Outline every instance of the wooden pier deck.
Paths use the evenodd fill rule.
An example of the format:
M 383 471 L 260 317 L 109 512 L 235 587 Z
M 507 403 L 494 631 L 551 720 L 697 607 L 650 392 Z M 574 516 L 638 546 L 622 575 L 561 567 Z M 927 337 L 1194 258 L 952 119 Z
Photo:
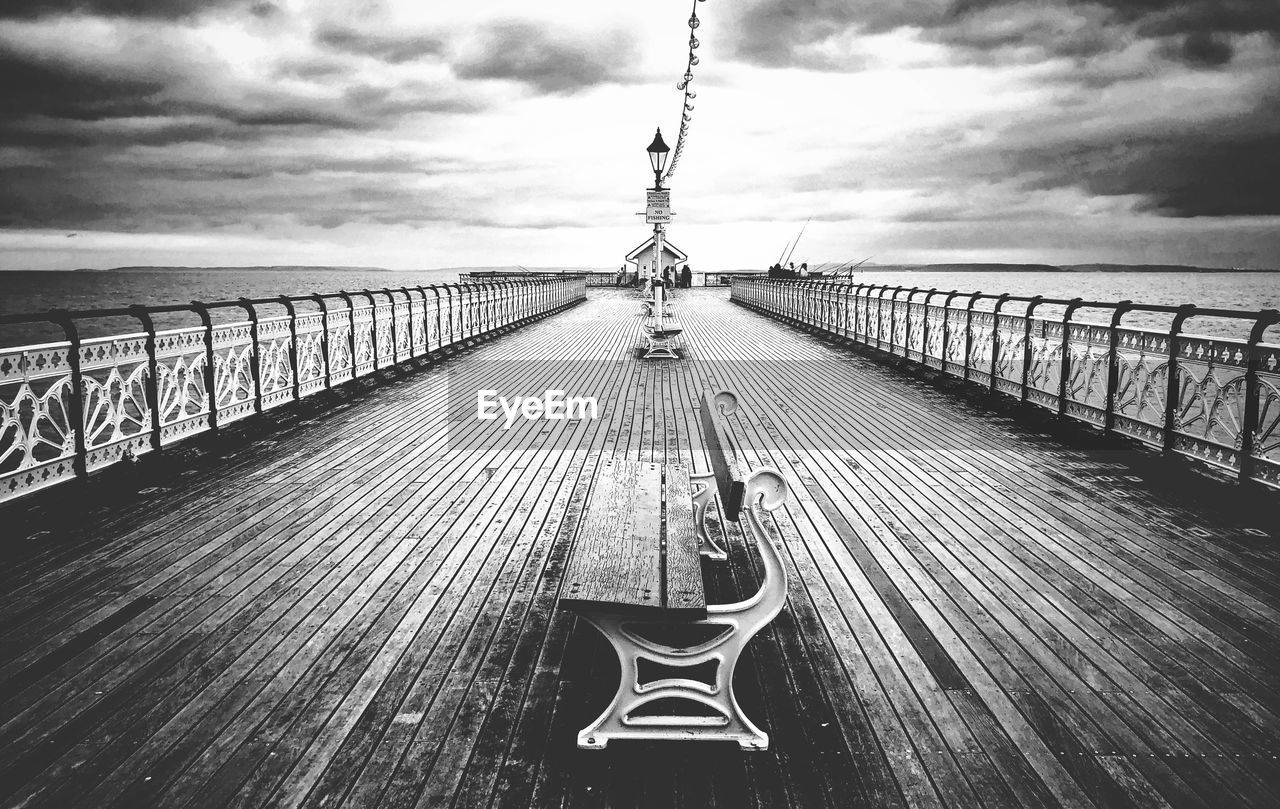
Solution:
M 60 491 L 62 518 L 44 524 L 45 497 L 0 511 L 0 807 L 400 807 L 427 806 L 884 807 L 1280 806 L 1280 527 L 1213 501 L 1163 489 L 1117 453 L 1102 455 L 1071 447 L 728 302 L 725 290 L 690 290 L 674 302 L 689 347 L 681 361 L 640 361 L 638 303 L 629 293 L 593 290 L 589 303 L 462 353 L 278 429 L 112 505 L 77 506 L 74 489 Z M 612 652 L 590 628 L 554 606 L 561 573 L 594 467 L 607 457 L 683 462 L 705 471 L 695 401 L 709 387 L 736 389 L 745 407 L 734 427 L 757 457 L 786 474 L 794 496 L 775 524 L 792 578 L 788 608 L 754 643 L 737 679 L 744 710 L 772 735 L 768 753 L 743 753 L 734 745 L 616 744 L 604 752 L 577 751 L 573 735 L 604 707 L 617 681 Z M 598 421 L 516 422 L 503 444 L 480 450 L 444 428 L 447 391 L 479 388 L 498 363 L 560 366 L 568 388 L 606 403 Z M 753 588 L 756 561 L 734 530 L 728 565 L 703 564 L 710 597 L 723 602 Z

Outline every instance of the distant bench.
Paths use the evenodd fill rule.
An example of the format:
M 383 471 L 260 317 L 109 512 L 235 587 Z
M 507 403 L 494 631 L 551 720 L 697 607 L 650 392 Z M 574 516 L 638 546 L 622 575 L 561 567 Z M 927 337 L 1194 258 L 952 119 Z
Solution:
M 732 687 L 735 668 L 745 644 L 779 613 L 786 601 L 787 581 L 781 557 L 763 527 L 759 510 L 771 511 L 783 505 L 788 489 L 779 472 L 762 468 L 748 474 L 723 419 L 738 407 L 733 393 L 704 394 L 700 413 L 713 472 L 691 476 L 683 465 L 610 460 L 599 471 L 565 571 L 559 604 L 576 612 L 606 636 L 617 654 L 621 671 L 617 692 L 606 711 L 578 734 L 578 747 L 601 750 L 612 739 L 731 740 L 748 750 L 767 750 L 769 738 L 740 711 Z M 713 493 L 718 493 L 726 520 L 737 522 L 742 515 L 764 564 L 765 577 L 756 595 L 735 604 L 707 605 L 701 573 L 700 557 L 724 561 L 728 554 L 709 537 L 703 521 Z

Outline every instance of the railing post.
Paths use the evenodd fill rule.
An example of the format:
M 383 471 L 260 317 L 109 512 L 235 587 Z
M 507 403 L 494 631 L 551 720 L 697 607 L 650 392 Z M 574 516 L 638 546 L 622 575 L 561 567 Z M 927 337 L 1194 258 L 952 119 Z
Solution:
M 1024 315 L 1025 319 L 1024 326 L 1024 350 L 1020 384 L 1020 401 L 1027 402 L 1029 393 L 1029 374 L 1032 358 L 1031 336 L 1034 310 L 1039 306 L 1043 299 L 1041 295 L 1035 295 L 1029 301 Z
M 1240 440 L 1240 456 L 1239 481 L 1250 481 L 1255 466 L 1253 456 L 1260 415 L 1259 406 L 1259 386 L 1258 373 L 1260 364 L 1258 346 L 1267 328 L 1280 322 L 1280 310 L 1260 310 L 1257 321 L 1250 332 L 1247 349 L 1248 353 L 1245 380 L 1245 405 Z
M 204 338 L 206 357 L 204 373 L 206 391 L 209 407 L 209 425 L 210 431 L 216 434 L 219 429 L 217 411 L 218 397 L 212 321 L 207 305 L 202 302 L 193 300 L 190 304 L 200 317 L 205 330 Z
M 1123 300 L 1116 304 L 1108 327 L 1107 382 L 1104 410 L 1103 427 L 1104 434 L 1112 432 L 1114 428 L 1114 420 L 1115 400 L 1119 382 L 1118 345 L 1118 332 L 1123 315 L 1131 310 L 1133 305 L 1131 300 Z
M 1071 320 L 1075 311 L 1080 308 L 1083 302 L 1081 298 L 1074 298 L 1067 305 L 1063 315 L 1062 324 L 1062 333 L 1060 349 L 1060 377 L 1059 381 L 1057 414 L 1061 416 L 1065 414 L 1066 406 L 1068 400 L 1067 389 L 1069 381 L 1070 369 L 1069 333 Z
M 981 295 L 981 291 L 972 293 L 970 300 L 966 308 L 965 337 L 965 344 L 963 362 L 963 379 L 968 381 L 970 377 L 970 364 L 972 344 L 972 318 L 974 306 Z
M 1166 454 L 1172 452 L 1178 416 L 1177 412 L 1180 396 L 1178 381 L 1177 352 L 1177 336 L 1180 332 L 1185 321 L 1195 313 L 1196 307 L 1191 303 L 1180 306 L 1172 321 L 1168 337 L 1166 372 L 1166 396 L 1162 444 L 1162 452 Z
M 254 411 L 259 414 L 263 412 L 262 399 L 262 390 L 260 376 L 259 326 L 256 309 L 249 299 L 241 297 L 238 304 L 247 311 L 250 319 L 251 361 L 250 367 L 252 380 L 254 385 Z
M 990 371 L 989 390 L 993 392 L 996 390 L 999 338 L 999 317 L 1001 309 L 1011 296 L 1007 293 L 1002 293 L 997 299 L 993 310 L 992 333 L 992 345 L 990 363 Z
M 324 379 L 324 385 L 327 390 L 332 388 L 330 361 L 329 354 L 329 330 L 327 305 L 322 295 L 314 294 L 310 297 L 319 305 L 322 317 L 321 326 L 321 344 Z
M 296 312 L 292 299 L 282 294 L 278 299 L 288 312 L 290 333 L 289 358 L 292 381 L 292 392 L 294 401 L 300 401 L 300 373 L 297 348 L 298 344 L 297 319 Z
M 348 306 L 349 324 L 350 325 L 348 338 L 350 355 L 350 362 L 352 374 L 352 380 L 356 379 L 358 375 L 358 360 L 356 350 L 357 343 L 356 338 L 356 327 L 354 302 L 350 294 L 344 290 L 340 290 L 338 294 Z M 376 358 L 376 346 L 374 352 Z
M 151 427 L 150 444 L 153 451 L 159 451 L 161 447 L 161 419 L 158 386 L 158 365 L 155 326 L 149 311 L 142 305 L 134 304 L 129 307 L 132 316 L 140 321 L 147 335 L 146 348 L 148 367 L 148 376 L 145 392 L 148 407 L 151 412 Z
M 81 342 L 78 330 L 70 313 L 64 309 L 51 309 L 48 314 L 49 319 L 63 328 L 68 344 L 68 361 L 70 368 L 72 385 L 71 400 L 68 404 L 68 414 L 72 422 L 74 453 L 72 461 L 73 472 L 77 479 L 87 480 L 87 450 L 86 431 L 84 421 L 84 387 L 80 356 Z

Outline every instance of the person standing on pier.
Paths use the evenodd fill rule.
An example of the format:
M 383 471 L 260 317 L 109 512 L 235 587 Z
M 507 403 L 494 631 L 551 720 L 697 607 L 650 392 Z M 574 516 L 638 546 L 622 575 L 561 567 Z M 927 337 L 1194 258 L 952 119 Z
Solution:
M 689 265 L 686 264 L 682 267 L 680 275 L 680 285 L 684 288 L 691 288 L 692 284 L 692 274 Z

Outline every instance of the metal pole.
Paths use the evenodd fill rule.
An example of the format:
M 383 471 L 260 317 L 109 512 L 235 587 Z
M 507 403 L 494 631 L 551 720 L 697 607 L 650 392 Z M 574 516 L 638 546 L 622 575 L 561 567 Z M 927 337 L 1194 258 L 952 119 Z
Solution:
M 329 337 L 327 304 L 321 294 L 314 294 L 310 297 L 320 306 L 322 317 L 322 327 L 321 334 L 324 383 L 326 389 L 332 388 L 329 352 Z
M 217 398 L 215 356 L 213 341 L 213 328 L 210 314 L 207 305 L 198 301 L 192 301 L 190 304 L 200 317 L 205 330 L 204 338 L 206 354 L 204 373 L 206 392 L 209 410 L 209 425 L 210 431 L 216 434 L 219 429 L 217 414 Z
M 259 329 L 256 309 L 250 300 L 242 297 L 239 301 L 239 305 L 246 310 L 249 316 L 251 325 L 250 329 L 251 341 L 251 363 L 250 367 L 252 379 L 254 386 L 254 409 L 257 414 L 263 412 L 262 401 L 262 391 L 260 377 Z
M 292 379 L 292 389 L 294 401 L 298 401 L 300 397 L 299 365 L 297 348 L 298 340 L 296 311 L 292 301 L 288 296 L 281 295 L 279 299 L 288 312 L 290 332 L 289 357 Z
M 1042 296 L 1036 294 L 1028 303 L 1024 316 L 1024 351 L 1021 375 L 1020 394 L 1020 401 L 1027 402 L 1029 389 L 1029 372 L 1032 359 L 1031 336 L 1034 309 L 1042 302 Z
M 999 296 L 994 307 L 993 314 L 992 351 L 991 349 L 989 391 L 995 392 L 996 388 L 999 336 L 999 317 L 1001 309 L 1010 297 L 1010 293 L 1004 293 Z

